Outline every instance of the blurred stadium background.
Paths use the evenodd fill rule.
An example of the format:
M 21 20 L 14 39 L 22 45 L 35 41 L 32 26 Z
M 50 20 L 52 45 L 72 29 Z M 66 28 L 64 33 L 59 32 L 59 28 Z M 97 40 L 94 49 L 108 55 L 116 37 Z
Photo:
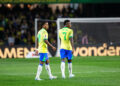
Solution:
M 31 51 L 31 47 L 33 48 L 35 44 L 35 27 L 34 29 L 35 23 L 35 18 L 37 18 L 45 20 L 45 19 L 50 20 L 56 20 L 59 18 L 100 18 L 104 17 L 108 18 L 113 17 L 118 17 L 120 16 L 120 12 L 116 9 L 120 8 L 120 4 L 119 3 L 115 4 L 113 1 L 114 4 L 110 3 L 102 3 L 98 1 L 98 3 L 94 4 L 94 1 L 90 1 L 88 0 L 89 2 L 88 4 L 87 0 L 85 3 L 78 3 L 72 4 L 66 3 L 62 4 L 53 2 L 55 3 L 48 1 L 50 2 L 42 2 L 45 4 L 40 4 L 29 2 L 29 4 L 28 4 L 23 1 L 26 4 L 21 4 L 19 1 L 18 3 L 16 2 L 14 1 L 10 3 L 6 4 L 7 2 L 1 1 L 0 8 L 0 46 L 2 46 L 1 50 L 2 54 L 0 54 L 0 58 L 4 57 L 5 58 L 9 57 L 11 58 L 15 56 L 10 56 L 6 55 L 4 56 L 6 46 L 7 47 L 11 48 L 12 47 L 23 47 L 21 48 L 27 47 L 27 49 Z M 75 34 L 75 39 L 74 37 L 75 43 L 75 44 L 79 44 L 79 46 L 84 45 L 88 45 L 92 44 L 96 45 L 100 44 L 105 43 L 109 44 L 116 43 L 118 44 L 120 40 L 119 37 L 120 39 L 119 31 L 120 33 L 120 22 L 112 23 L 112 24 L 108 22 L 107 24 L 84 24 L 82 23 L 78 24 L 74 24 L 73 22 L 73 27 Z M 50 29 L 48 30 L 49 34 L 49 41 L 56 46 L 57 46 L 57 24 L 54 22 L 50 22 Z M 38 22 L 38 29 L 40 29 L 40 26 Z M 23 55 L 19 57 L 25 57 L 25 55 Z M 18 4 L 11 4 L 13 3 L 17 3 Z M 24 49 L 22 49 L 19 51 L 23 50 L 24 52 Z M 54 55 L 55 52 L 51 54 Z M 11 51 L 12 52 L 10 48 L 9 51 Z M 18 57 L 20 56 L 16 56 L 16 58 Z M 54 51 L 49 50 L 52 52 Z
M 120 41 L 120 0 L 0 0 L 0 86 L 27 86 L 27 85 L 31 86 L 35 85 L 36 86 L 40 85 L 51 86 L 59 86 L 63 85 L 68 86 L 75 86 L 73 85 L 80 86 L 119 86 L 120 84 Z M 101 22 L 97 23 L 96 22 L 92 23 L 88 22 L 72 22 L 74 33 L 75 50 L 73 64 L 73 71 L 76 75 L 76 77 L 72 79 L 66 78 L 68 79 L 63 80 L 59 78 L 57 80 L 49 81 L 47 77 L 48 77 L 45 71 L 43 72 L 42 76 L 47 81 L 39 82 L 34 81 L 35 74 L 37 69 L 37 66 L 40 60 L 30 57 L 34 57 L 35 35 L 35 18 L 39 19 L 37 26 L 38 31 L 40 28 L 40 23 L 45 20 L 49 20 L 50 27 L 48 31 L 49 35 L 49 40 L 52 44 L 58 48 L 57 32 L 58 26 L 56 22 L 58 18 L 76 18 L 76 20 L 79 18 L 90 18 L 92 19 L 96 18 L 100 19 L 105 18 L 113 18 L 105 23 Z M 61 77 L 60 68 L 59 69 L 60 63 L 60 58 L 50 58 L 51 62 L 51 66 L 54 75 L 55 73 L 58 77 Z M 52 57 L 56 57 L 56 53 L 49 48 L 50 56 Z M 23 59 L 31 52 L 33 53 L 28 57 L 32 59 Z M 59 22 L 61 28 L 63 23 Z M 21 59 L 13 59 L 15 58 L 23 58 Z M 68 74 L 68 71 L 65 72 Z

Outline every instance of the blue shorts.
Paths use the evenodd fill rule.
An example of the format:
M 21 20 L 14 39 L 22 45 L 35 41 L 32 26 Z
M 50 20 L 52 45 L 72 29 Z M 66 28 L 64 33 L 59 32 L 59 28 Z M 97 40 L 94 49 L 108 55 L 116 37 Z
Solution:
M 43 61 L 44 62 L 49 59 L 48 57 L 48 53 L 39 53 L 40 57 L 40 61 Z
M 72 50 L 70 50 L 60 49 L 60 53 L 61 59 L 67 58 L 68 60 L 72 60 L 73 56 L 72 54 Z

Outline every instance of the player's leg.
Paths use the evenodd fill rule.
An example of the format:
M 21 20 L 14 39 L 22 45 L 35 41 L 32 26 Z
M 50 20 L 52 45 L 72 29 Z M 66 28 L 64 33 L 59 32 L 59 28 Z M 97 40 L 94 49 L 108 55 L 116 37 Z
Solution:
M 45 67 L 48 73 L 50 79 L 56 79 L 57 77 L 58 76 L 53 76 L 51 72 L 51 67 L 50 69 L 49 60 L 47 56 L 46 61 Z
M 65 63 L 66 51 L 63 49 L 60 50 L 61 62 L 61 67 L 60 65 L 61 68 L 62 78 L 65 78 Z
M 49 63 L 49 60 L 46 60 L 45 67 L 48 73 L 49 77 L 53 76 L 52 75 Z
M 36 80 L 42 80 L 40 78 L 40 74 L 41 74 L 44 62 L 43 59 L 44 61 L 44 54 L 42 53 L 38 54 L 40 55 L 40 62 L 38 66 L 37 73 L 35 79 Z
M 65 78 L 65 59 L 64 57 L 61 61 L 61 68 L 62 78 Z
M 72 51 L 68 50 L 67 52 L 68 60 L 68 64 L 69 76 L 70 78 L 74 77 L 74 74 L 72 74 L 72 57 L 73 59 Z

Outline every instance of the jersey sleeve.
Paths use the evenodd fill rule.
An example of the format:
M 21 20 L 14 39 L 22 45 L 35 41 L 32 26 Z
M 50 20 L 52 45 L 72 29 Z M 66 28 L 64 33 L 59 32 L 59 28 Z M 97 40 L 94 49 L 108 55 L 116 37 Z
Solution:
M 73 30 L 71 30 L 70 33 L 69 38 L 73 37 Z
M 58 34 L 59 36 L 60 39 L 60 29 Z
M 44 36 L 44 40 L 48 40 L 48 34 L 45 30 Z

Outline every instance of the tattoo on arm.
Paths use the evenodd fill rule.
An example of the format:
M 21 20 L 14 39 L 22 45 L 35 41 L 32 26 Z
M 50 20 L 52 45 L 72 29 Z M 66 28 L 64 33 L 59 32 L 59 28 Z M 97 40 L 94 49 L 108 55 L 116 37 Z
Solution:
M 53 46 L 51 43 L 50 44 L 48 40 L 44 40 L 46 44 L 52 48 Z

